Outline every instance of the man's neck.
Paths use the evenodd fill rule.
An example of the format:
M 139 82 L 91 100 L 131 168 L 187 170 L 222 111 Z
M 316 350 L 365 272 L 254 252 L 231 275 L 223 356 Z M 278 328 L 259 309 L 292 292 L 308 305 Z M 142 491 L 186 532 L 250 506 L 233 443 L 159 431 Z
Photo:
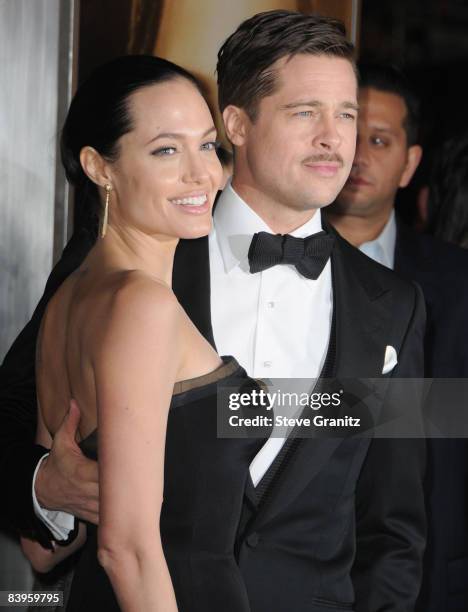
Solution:
M 316 214 L 319 209 L 311 209 L 302 211 L 289 208 L 274 201 L 264 193 L 260 192 L 253 186 L 248 183 L 237 181 L 234 175 L 231 185 L 236 194 L 259 216 L 271 230 L 273 233 L 282 234 L 288 234 L 303 226 L 306 223 Z
M 354 246 L 358 247 L 367 242 L 371 242 L 379 237 L 386 225 L 391 215 L 392 209 L 376 216 L 370 217 L 364 217 L 342 214 L 326 213 L 327 220 L 331 223 L 338 232 L 343 237 Z

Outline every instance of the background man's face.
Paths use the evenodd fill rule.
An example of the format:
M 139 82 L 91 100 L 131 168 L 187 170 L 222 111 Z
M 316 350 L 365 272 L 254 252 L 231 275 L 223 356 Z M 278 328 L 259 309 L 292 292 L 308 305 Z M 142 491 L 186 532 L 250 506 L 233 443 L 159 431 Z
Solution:
M 386 210 L 391 211 L 398 188 L 406 186 L 411 178 L 415 168 L 409 168 L 409 152 L 404 124 L 407 112 L 406 104 L 402 98 L 395 94 L 376 90 L 372 88 L 362 88 L 359 93 L 359 101 L 360 109 L 358 123 L 358 137 L 355 158 L 350 176 L 334 207 L 334 212 L 364 217 Z
M 328 204 L 333 201 L 348 177 L 355 152 L 357 104 L 356 78 L 350 62 L 340 58 L 302 54 L 279 60 L 274 67 L 277 71 L 278 87 L 274 94 L 261 100 L 255 122 L 246 121 L 244 146 L 247 171 L 258 189 L 271 203 L 300 211 L 312 210 Z

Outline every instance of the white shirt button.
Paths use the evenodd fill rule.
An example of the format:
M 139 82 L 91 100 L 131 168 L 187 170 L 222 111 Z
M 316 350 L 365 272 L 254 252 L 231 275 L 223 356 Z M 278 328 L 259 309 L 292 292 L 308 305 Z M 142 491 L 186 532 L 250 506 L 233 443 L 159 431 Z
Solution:
M 271 361 L 264 361 L 263 364 L 264 367 L 271 367 L 272 363 Z
M 267 305 L 269 309 L 273 309 L 275 307 L 275 303 L 274 301 L 271 301 L 267 302 Z

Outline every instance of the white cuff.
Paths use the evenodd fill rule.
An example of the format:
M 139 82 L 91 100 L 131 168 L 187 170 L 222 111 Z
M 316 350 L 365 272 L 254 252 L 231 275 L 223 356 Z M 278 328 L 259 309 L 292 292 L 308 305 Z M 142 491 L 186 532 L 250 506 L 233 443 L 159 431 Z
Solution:
M 75 521 L 75 517 L 72 515 L 62 511 L 45 509 L 40 506 L 35 493 L 35 482 L 38 470 L 42 462 L 50 453 L 46 453 L 39 461 L 34 472 L 32 483 L 32 493 L 33 505 L 36 516 L 46 525 L 51 532 L 55 540 L 67 540 L 71 531 L 74 529 Z

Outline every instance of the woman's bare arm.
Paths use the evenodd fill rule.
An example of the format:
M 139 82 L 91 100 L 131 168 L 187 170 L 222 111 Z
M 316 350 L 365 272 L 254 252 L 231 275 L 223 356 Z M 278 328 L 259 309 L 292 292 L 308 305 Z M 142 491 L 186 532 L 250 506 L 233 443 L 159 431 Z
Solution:
M 118 291 L 103 324 L 102 335 L 97 339 L 93 362 L 97 390 L 98 412 L 100 504 L 99 546 L 98 557 L 110 579 L 123 612 L 175 612 L 177 608 L 173 587 L 163 551 L 159 528 L 159 519 L 163 496 L 165 442 L 168 411 L 180 361 L 180 309 L 172 292 L 162 285 L 137 276 Z

